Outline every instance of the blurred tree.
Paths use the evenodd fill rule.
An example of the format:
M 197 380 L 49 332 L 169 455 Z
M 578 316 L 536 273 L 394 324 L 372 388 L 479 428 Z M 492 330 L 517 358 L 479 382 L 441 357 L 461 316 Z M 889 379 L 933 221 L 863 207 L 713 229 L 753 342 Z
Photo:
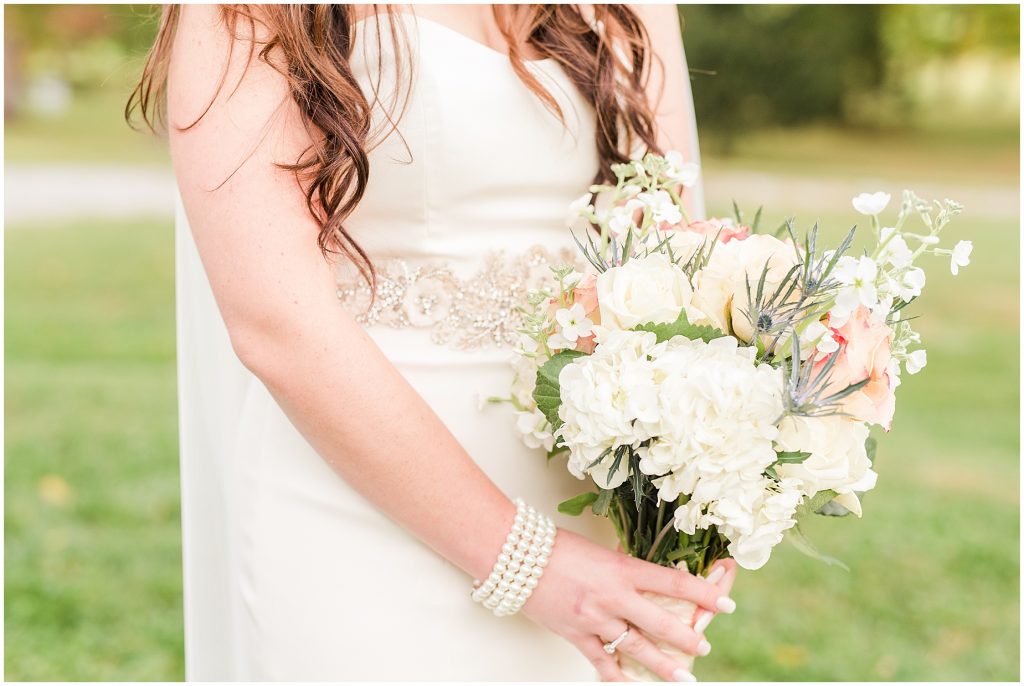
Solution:
M 881 7 L 868 5 L 682 5 L 680 9 L 689 64 L 694 73 L 692 77 L 696 111 L 702 126 L 719 134 L 727 150 L 743 130 L 764 125 L 790 125 L 843 119 L 846 100 L 881 85 L 884 73 L 884 58 L 880 36 Z
M 1019 5 L 689 5 L 680 5 L 698 119 L 703 131 L 717 135 L 707 138 L 729 151 L 742 131 L 765 126 L 788 126 L 819 122 L 877 126 L 918 125 L 921 117 L 949 111 L 951 96 L 986 116 L 996 109 L 1017 111 L 1017 93 L 1006 80 L 1006 63 L 1016 63 L 1019 56 Z M 943 89 L 933 82 L 944 79 Z M 972 91 L 987 90 L 982 97 Z
M 24 91 L 37 78 L 58 79 L 80 90 L 86 90 L 103 86 L 111 77 L 136 76 L 138 69 L 137 62 L 148 48 L 155 35 L 159 5 L 52 5 L 19 4 L 5 6 L 5 113 L 15 115 L 25 102 Z

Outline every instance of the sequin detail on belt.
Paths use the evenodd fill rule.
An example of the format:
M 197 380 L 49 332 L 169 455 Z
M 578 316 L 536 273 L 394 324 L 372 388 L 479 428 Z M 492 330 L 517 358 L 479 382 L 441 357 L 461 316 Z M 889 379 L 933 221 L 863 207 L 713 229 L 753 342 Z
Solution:
M 503 252 L 492 252 L 485 257 L 481 269 L 468 278 L 460 278 L 449 266 L 429 262 L 414 266 L 401 258 L 377 262 L 377 294 L 370 306 L 370 287 L 358 276 L 339 279 L 337 295 L 342 304 L 365 326 L 384 325 L 397 329 L 411 327 L 429 329 L 433 343 L 464 349 L 512 346 L 519 338 L 518 330 L 524 325 L 518 308 L 525 303 L 527 291 L 555 285 L 550 266 L 576 263 L 575 252 L 567 248 L 555 253 L 536 245 L 523 254 L 510 256 Z

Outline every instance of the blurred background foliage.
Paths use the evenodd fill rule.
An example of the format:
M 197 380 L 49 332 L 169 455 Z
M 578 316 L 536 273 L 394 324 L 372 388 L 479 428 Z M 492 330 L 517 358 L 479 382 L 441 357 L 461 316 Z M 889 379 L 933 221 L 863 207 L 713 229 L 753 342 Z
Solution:
M 701 680 L 1019 680 L 1019 7 L 1015 5 L 683 5 L 680 9 L 699 122 L 709 209 L 727 215 L 734 197 L 751 210 L 763 202 L 769 225 L 796 213 L 800 229 L 819 219 L 832 240 L 856 221 L 848 200 L 855 192 L 914 188 L 927 197 L 953 197 L 967 206 L 951 233 L 975 242 L 974 264 L 954 281 L 941 263 L 929 265 L 929 294 L 917 309 L 931 364 L 924 374 L 904 380 L 896 426 L 880 447 L 880 486 L 869 496 L 863 521 L 814 521 L 808 530 L 819 547 L 850 564 L 850 574 L 820 565 L 782 545 L 764 571 L 742 575 L 735 594 L 741 610 L 708 629 L 714 652 L 697 663 Z M 51 216 L 47 208 L 64 202 L 58 191 L 39 189 L 38 213 L 5 225 L 5 553 L 5 675 L 8 680 L 175 680 L 183 678 L 181 584 L 174 357 L 173 220 L 165 206 L 141 217 Z M 156 5 L 5 5 L 5 164 L 8 186 L 27 165 L 87 176 L 102 166 L 131 178 L 141 168 L 167 171 L 167 152 L 159 139 L 129 131 L 122 110 L 156 29 Z

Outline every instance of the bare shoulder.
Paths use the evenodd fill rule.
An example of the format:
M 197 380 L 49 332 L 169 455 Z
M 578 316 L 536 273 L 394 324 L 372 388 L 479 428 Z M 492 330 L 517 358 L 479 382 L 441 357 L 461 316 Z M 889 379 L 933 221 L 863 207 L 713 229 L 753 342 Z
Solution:
M 250 23 L 241 17 L 232 27 L 226 24 L 220 5 L 183 4 L 172 50 L 167 83 L 167 109 L 170 146 L 180 181 L 193 181 L 205 187 L 218 184 L 246 159 L 269 163 L 302 147 L 303 130 L 285 78 L 278 70 L 257 57 L 266 31 L 259 21 Z
M 677 6 L 673 4 L 629 4 L 630 8 L 637 16 L 644 25 L 656 51 L 664 49 L 666 43 L 670 46 L 680 43 L 680 24 Z

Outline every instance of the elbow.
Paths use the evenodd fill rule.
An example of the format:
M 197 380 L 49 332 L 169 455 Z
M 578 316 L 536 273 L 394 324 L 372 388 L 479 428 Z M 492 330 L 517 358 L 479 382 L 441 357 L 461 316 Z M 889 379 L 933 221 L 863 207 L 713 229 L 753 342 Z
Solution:
M 236 323 L 228 327 L 229 336 L 234 354 L 244 367 L 268 386 L 274 385 L 276 380 L 288 375 L 287 369 L 301 354 L 285 340 L 287 328 L 280 328 Z
M 244 367 L 258 377 L 262 378 L 265 373 L 272 355 L 268 355 L 267 350 L 271 344 L 267 337 L 259 334 L 248 327 L 233 326 L 229 328 L 229 335 L 233 351 L 235 355 Z

